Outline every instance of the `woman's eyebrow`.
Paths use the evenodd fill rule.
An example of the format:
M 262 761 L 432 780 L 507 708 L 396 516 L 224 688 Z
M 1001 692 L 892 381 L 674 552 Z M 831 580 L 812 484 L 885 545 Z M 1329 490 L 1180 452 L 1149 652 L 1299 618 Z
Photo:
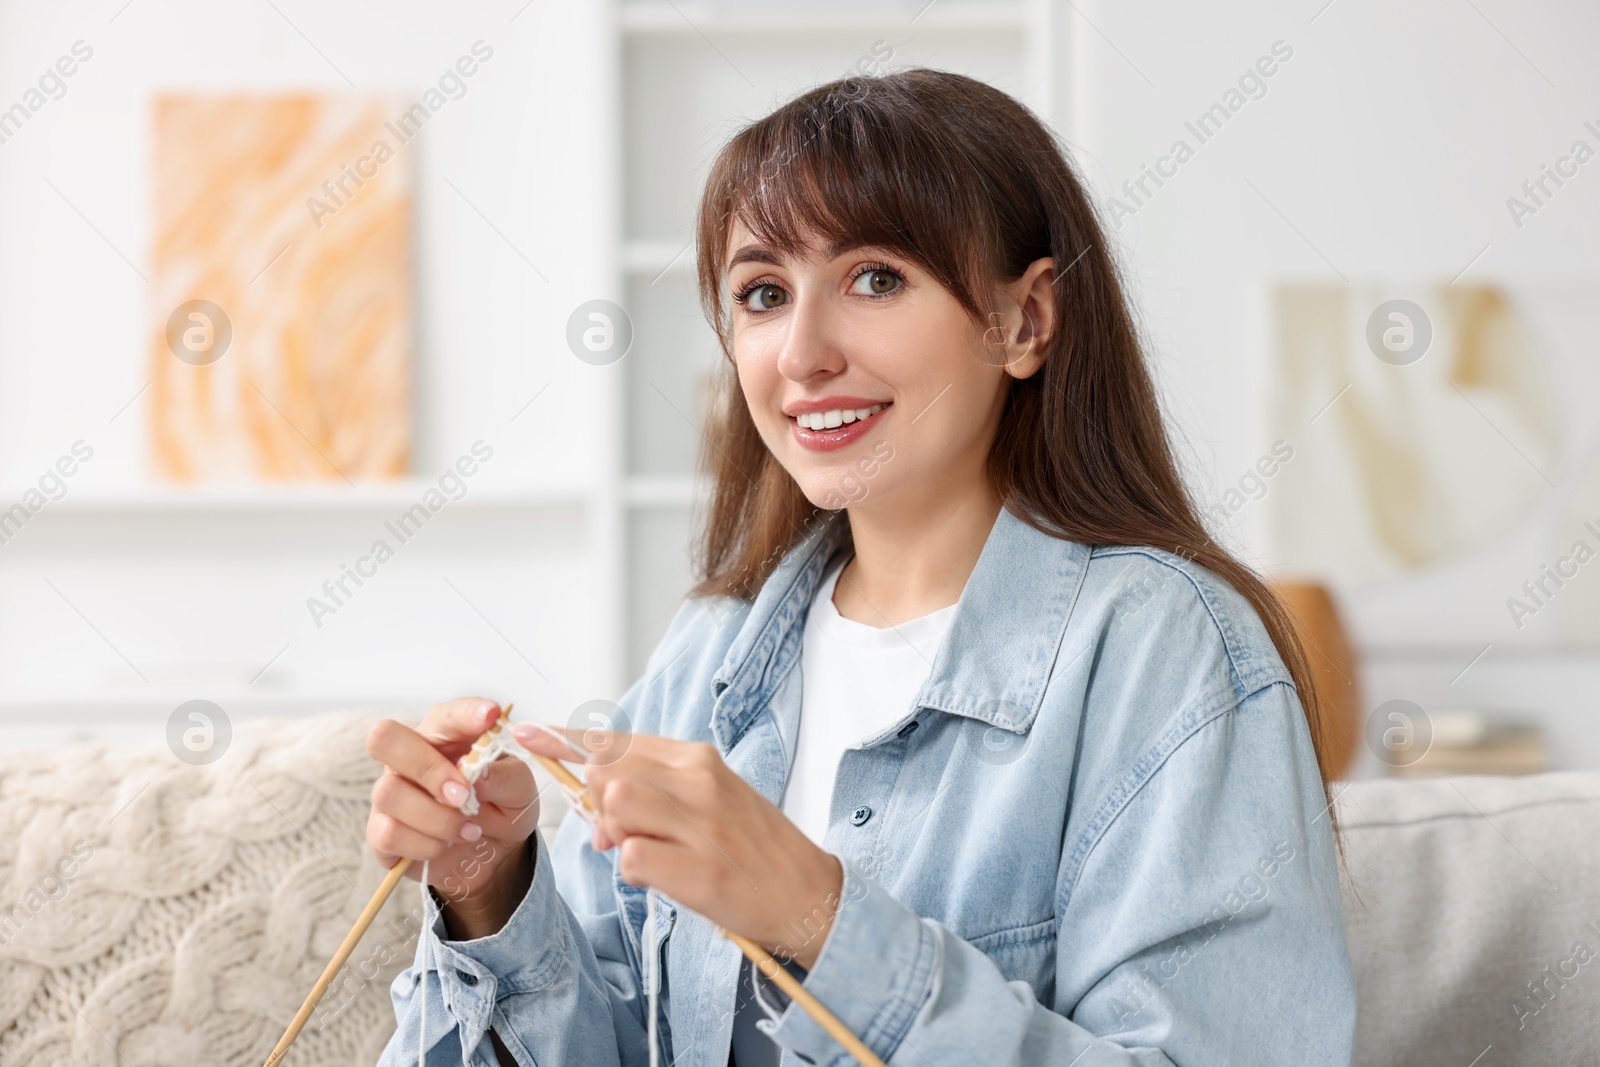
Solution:
M 728 265 L 729 270 L 742 263 L 749 262 L 762 263 L 777 266 L 782 265 L 784 259 L 776 253 L 770 251 L 763 246 L 743 246 L 730 259 Z
M 735 252 L 728 262 L 728 270 L 742 263 L 753 262 L 781 266 L 785 261 L 784 256 L 761 246 L 747 245 Z M 860 245 L 847 241 L 830 246 L 824 253 L 824 259 L 831 260 L 858 248 L 864 252 L 874 250 L 876 246 Z

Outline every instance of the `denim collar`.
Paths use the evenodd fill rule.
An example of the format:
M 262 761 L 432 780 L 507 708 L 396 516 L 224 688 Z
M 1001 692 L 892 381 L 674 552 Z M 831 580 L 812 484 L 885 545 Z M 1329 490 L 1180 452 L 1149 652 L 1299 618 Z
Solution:
M 1014 733 L 1026 733 L 1036 716 L 1092 551 L 1087 545 L 1046 534 L 1002 507 L 959 601 L 954 619 L 916 701 L 916 711 L 927 708 L 978 720 Z M 770 698 L 778 682 L 798 658 L 805 617 L 827 563 L 851 546 L 848 522 L 842 513 L 824 518 L 790 550 L 761 587 L 712 681 L 715 700 L 710 727 L 725 752 L 729 751 Z

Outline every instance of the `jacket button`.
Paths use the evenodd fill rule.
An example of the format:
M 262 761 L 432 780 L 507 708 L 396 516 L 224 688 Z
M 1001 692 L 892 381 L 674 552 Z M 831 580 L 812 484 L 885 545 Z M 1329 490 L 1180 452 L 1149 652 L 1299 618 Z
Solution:
M 471 972 L 458 969 L 458 977 L 466 986 L 475 986 L 478 981 L 477 976 Z
M 859 806 L 851 814 L 850 818 L 853 825 L 860 826 L 867 822 L 870 818 L 872 814 L 872 809 L 867 806 Z

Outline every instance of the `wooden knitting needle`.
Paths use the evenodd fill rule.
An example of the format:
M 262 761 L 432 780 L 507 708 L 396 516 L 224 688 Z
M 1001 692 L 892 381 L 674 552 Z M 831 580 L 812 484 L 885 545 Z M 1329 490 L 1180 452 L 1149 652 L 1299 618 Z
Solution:
M 884 1063 L 772 956 L 750 939 L 723 929 L 722 934 L 737 945 L 745 956 L 756 964 L 767 978 L 773 981 L 820 1026 L 865 1067 L 885 1067 Z M 577 798 L 589 812 L 595 813 L 596 809 L 582 781 L 557 760 L 533 753 L 542 766 Z
M 265 1067 L 275 1067 L 286 1053 L 310 1017 L 316 1006 L 367 930 L 383 905 L 399 883 L 412 862 L 411 858 L 402 858 L 393 866 L 330 961 L 291 1023 L 267 1059 Z
M 722 930 L 723 935 L 735 943 L 749 960 L 753 960 L 767 978 L 773 981 L 819 1025 L 865 1067 L 885 1067 L 884 1063 L 858 1038 L 830 1012 L 791 974 L 780 965 L 778 961 L 753 941 L 727 930 Z
M 381 909 L 413 862 L 411 858 L 401 858 L 389 871 L 315 984 L 292 1021 L 266 1061 L 265 1067 L 275 1067 L 296 1039 L 334 978 L 350 956 Z M 502 712 L 499 721 L 504 722 L 514 706 L 508 703 Z

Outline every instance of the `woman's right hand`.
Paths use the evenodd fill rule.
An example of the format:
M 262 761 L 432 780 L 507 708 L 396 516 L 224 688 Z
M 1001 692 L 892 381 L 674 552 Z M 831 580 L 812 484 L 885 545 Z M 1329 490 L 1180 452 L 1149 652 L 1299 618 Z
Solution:
M 470 819 L 458 810 L 470 788 L 456 763 L 501 712 L 497 703 L 481 698 L 464 698 L 433 706 L 415 730 L 391 719 L 374 724 L 367 738 L 367 752 L 385 766 L 373 789 L 366 839 L 380 863 L 387 869 L 402 857 L 414 860 L 406 877 L 420 879 L 423 861 L 429 861 L 429 882 L 450 904 L 445 910 L 446 923 L 455 939 L 482 937 L 499 930 L 525 895 L 532 878 L 532 858 L 525 842 L 537 826 L 539 810 L 537 786 L 526 764 L 504 758 L 493 763 L 477 780 L 478 813 Z

